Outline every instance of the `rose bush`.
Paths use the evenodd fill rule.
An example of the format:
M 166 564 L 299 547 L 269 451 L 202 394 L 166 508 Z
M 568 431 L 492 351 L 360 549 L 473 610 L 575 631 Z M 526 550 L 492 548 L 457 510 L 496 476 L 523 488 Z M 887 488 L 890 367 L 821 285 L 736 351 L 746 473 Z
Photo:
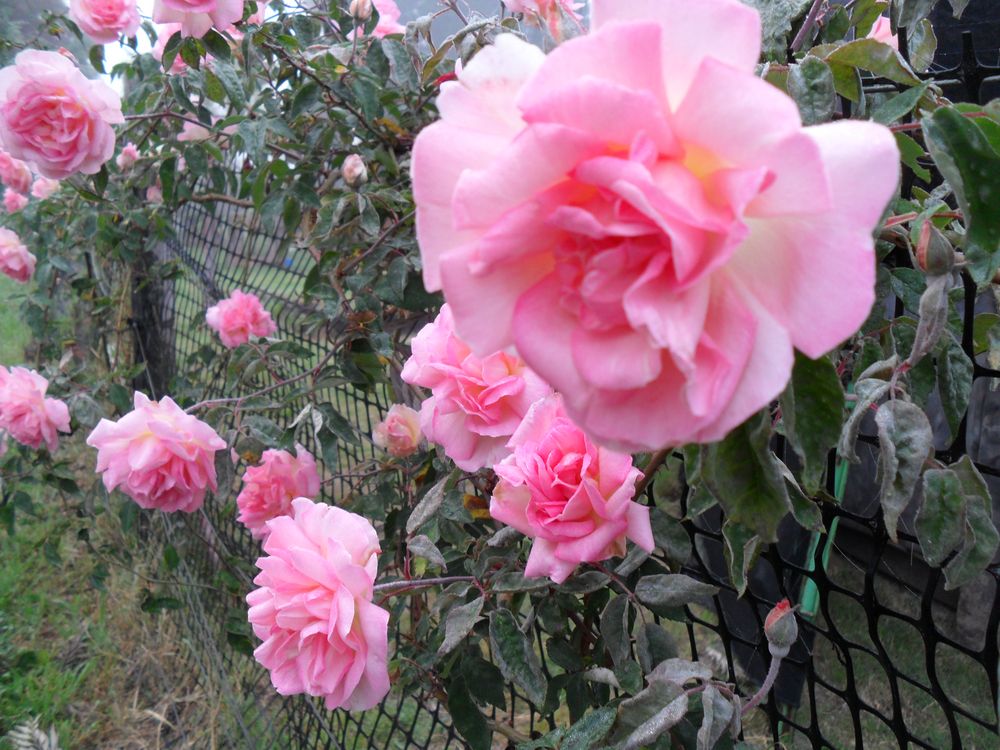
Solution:
M 728 586 L 745 594 L 756 555 L 794 521 L 822 540 L 832 449 L 844 467 L 866 415 L 875 411 L 884 475 L 885 537 L 921 483 L 924 514 L 958 503 L 970 526 L 954 530 L 942 555 L 928 524 L 917 523 L 917 543 L 953 588 L 970 582 L 992 556 L 999 537 L 978 506 L 985 484 L 972 463 L 932 449 L 930 394 L 942 404 L 938 427 L 957 437 L 971 396 L 972 364 L 954 313 L 960 278 L 986 289 L 1000 268 L 1000 224 L 975 196 L 993 195 L 995 108 L 961 109 L 916 76 L 879 27 L 874 4 L 827 10 L 820 23 L 770 9 L 764 35 L 758 12 L 733 0 L 593 0 L 589 15 L 570 2 L 506 2 L 519 17 L 468 16 L 456 6 L 405 25 L 395 2 L 339 2 L 310 9 L 231 0 L 157 0 L 150 28 L 131 30 L 127 2 L 79 0 L 72 15 L 85 34 L 148 35 L 152 51 L 111 67 L 99 46 L 76 59 L 29 44 L 0 73 L 0 175 L 18 211 L 0 216 L 0 270 L 19 281 L 36 372 L 0 362 L 0 520 L 6 525 L 42 483 L 73 499 L 81 526 L 111 517 L 135 527 L 136 508 L 196 514 L 160 518 L 173 531 L 145 605 L 150 611 L 186 606 L 175 590 L 197 568 L 223 615 L 226 642 L 266 667 L 278 693 L 314 695 L 332 709 L 417 700 L 434 706 L 475 750 L 490 748 L 495 732 L 545 748 L 569 745 L 569 732 L 594 732 L 592 746 L 638 746 L 656 715 L 661 742 L 689 746 L 703 721 L 702 745 L 723 742 L 753 688 L 716 681 L 704 665 L 676 661 L 679 645 L 658 619 L 711 603 L 715 588 L 687 577 L 690 527 L 716 505 Z M 998 356 L 989 318 L 976 317 L 974 349 L 988 363 Z M 647 710 L 675 691 L 692 702 L 671 721 Z M 133 566 L 122 550 L 101 550 L 79 564 Z M 899 97 L 862 90 L 867 74 L 890 78 Z M 534 724 L 509 696 L 505 681 L 535 707 Z M 74 24 L 55 15 L 45 28 L 74 39 Z M 790 604 L 779 609 L 788 641 L 796 619 Z M 88 65 L 121 81 L 116 90 L 95 79 Z M 923 170 L 936 159 L 947 187 Z M 662 676 L 675 668 L 689 676 L 676 685 Z M 911 169 L 899 195 L 899 157 Z

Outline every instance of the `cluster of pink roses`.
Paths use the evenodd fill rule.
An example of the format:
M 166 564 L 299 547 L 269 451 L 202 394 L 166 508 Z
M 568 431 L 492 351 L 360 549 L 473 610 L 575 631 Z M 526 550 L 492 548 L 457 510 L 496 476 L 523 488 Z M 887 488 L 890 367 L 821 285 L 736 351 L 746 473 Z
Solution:
M 13 158 L 9 153 L 0 149 L 0 181 L 5 187 L 3 195 L 3 202 L 6 212 L 12 214 L 24 208 L 29 203 L 28 194 L 39 199 L 46 199 L 59 188 L 59 181 L 33 175 L 29 166 L 22 160 Z
M 35 272 L 36 258 L 21 241 L 18 235 L 10 229 L 0 228 L 0 272 L 20 283 L 27 283 Z

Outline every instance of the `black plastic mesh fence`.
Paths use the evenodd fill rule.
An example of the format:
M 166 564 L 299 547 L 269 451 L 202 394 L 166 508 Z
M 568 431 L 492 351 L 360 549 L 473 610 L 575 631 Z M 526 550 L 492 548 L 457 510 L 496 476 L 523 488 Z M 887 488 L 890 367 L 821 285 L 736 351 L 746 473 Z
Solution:
M 998 747 L 998 631 L 1000 608 L 995 567 L 959 591 L 945 592 L 941 571 L 922 562 L 910 515 L 903 517 L 899 543 L 891 543 L 879 512 L 874 429 L 861 438 L 862 466 L 850 468 L 842 503 L 822 506 L 827 535 L 818 538 L 789 522 L 752 572 L 748 592 L 739 599 L 728 579 L 718 518 L 710 511 L 685 524 L 692 550 L 686 571 L 721 587 L 713 603 L 690 608 L 688 623 L 666 623 L 694 657 L 714 665 L 719 675 L 751 693 L 768 667 L 761 631 L 763 616 L 780 597 L 816 603 L 802 619 L 802 637 L 784 664 L 774 693 L 744 729 L 747 739 L 758 746 L 830 748 L 991 748 Z M 212 208 L 189 203 L 174 215 L 176 239 L 154 249 L 158 259 L 180 261 L 184 277 L 144 291 L 137 325 L 142 352 L 150 365 L 148 387 L 161 392 L 171 377 L 209 383 L 209 393 L 227 396 L 225 371 L 207 372 L 199 351 L 212 343 L 203 319 L 207 307 L 236 288 L 256 292 L 275 315 L 282 333 L 324 357 L 330 333 L 304 329 L 301 285 L 312 260 L 264 230 L 248 210 L 222 202 Z M 360 715 L 326 710 L 319 701 L 275 695 L 264 671 L 239 648 L 247 644 L 243 598 L 185 585 L 186 660 L 219 706 L 216 746 L 247 748 L 464 748 L 434 688 L 389 698 L 380 708 Z M 180 576 L 195 585 L 231 576 L 240 591 L 248 591 L 259 546 L 236 520 L 232 504 L 209 503 L 201 513 L 180 519 L 162 517 L 162 533 L 181 553 Z M 939 458 L 948 462 L 968 453 L 989 481 L 996 507 L 1000 491 L 1000 371 L 989 368 L 973 349 L 974 313 L 995 307 L 994 299 L 978 299 L 974 285 L 966 278 L 959 313 L 964 321 L 963 350 L 976 363 L 972 403 L 954 441 L 939 440 Z M 978 62 L 968 35 L 958 65 L 932 75 L 951 100 L 982 103 L 1000 90 L 999 71 Z M 388 405 L 378 392 L 344 385 L 321 394 L 365 436 Z M 372 445 L 339 446 L 337 466 L 324 477 L 324 496 L 334 503 L 357 484 L 351 469 L 374 457 Z M 509 713 L 493 717 L 527 735 L 542 727 L 535 709 L 511 691 Z M 305 404 L 293 404 L 272 419 L 289 424 Z M 829 493 L 834 496 L 837 468 L 831 457 Z M 902 299 L 887 314 L 888 318 L 905 312 Z M 495 747 L 507 746 L 503 732 L 495 733 Z M 903 190 L 912 190 L 915 178 L 907 174 Z M 906 266 L 909 258 L 900 252 L 895 261 Z

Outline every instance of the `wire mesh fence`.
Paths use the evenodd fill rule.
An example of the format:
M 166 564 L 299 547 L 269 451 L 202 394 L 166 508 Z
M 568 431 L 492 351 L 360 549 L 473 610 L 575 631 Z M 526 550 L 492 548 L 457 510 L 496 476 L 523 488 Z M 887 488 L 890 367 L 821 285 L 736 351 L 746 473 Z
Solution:
M 763 616 L 783 596 L 802 605 L 802 634 L 762 712 L 743 728 L 747 739 L 787 747 L 838 748 L 864 747 L 981 748 L 998 746 L 998 632 L 1000 613 L 995 566 L 960 591 L 946 591 L 941 571 L 922 561 L 911 517 L 904 516 L 898 542 L 891 542 L 879 510 L 874 429 L 867 424 L 858 447 L 863 463 L 847 472 L 830 459 L 828 494 L 841 500 L 821 506 L 827 534 L 819 537 L 789 522 L 752 571 L 746 595 L 738 597 L 727 572 L 720 518 L 712 510 L 685 522 L 691 551 L 685 571 L 722 589 L 706 606 L 688 608 L 686 622 L 667 623 L 692 657 L 712 663 L 719 676 L 750 692 L 767 670 L 762 629 Z M 206 372 L 202 349 L 213 345 L 203 321 L 206 308 L 236 288 L 257 293 L 276 319 L 282 334 L 314 352 L 316 362 L 326 355 L 333 332 L 305 328 L 301 289 L 312 258 L 263 228 L 253 213 L 234 204 L 187 204 L 174 215 L 175 239 L 152 250 L 159 261 L 176 261 L 185 272 L 174 280 L 143 287 L 135 321 L 141 353 L 149 366 L 147 387 L 162 392 L 170 381 L 198 380 L 213 395 L 228 395 L 226 371 Z M 220 705 L 219 747 L 261 748 L 466 748 L 452 727 L 440 693 L 432 684 L 415 693 L 392 695 L 378 709 L 358 715 L 326 710 L 318 700 L 277 696 L 264 671 L 249 658 L 243 598 L 183 586 L 188 663 Z M 186 583 L 199 584 L 230 576 L 237 590 L 248 590 L 259 545 L 237 521 L 233 503 L 209 502 L 200 514 L 178 520 L 161 515 L 159 533 L 181 553 L 179 572 Z M 995 501 L 1000 497 L 999 373 L 974 348 L 973 323 L 976 312 L 996 308 L 992 297 L 980 297 L 966 276 L 957 312 L 964 322 L 963 351 L 974 361 L 973 399 L 954 439 L 938 436 L 938 458 L 950 462 L 968 454 L 987 478 Z M 999 70 L 980 62 L 967 34 L 956 66 L 931 72 L 934 80 L 951 100 L 983 103 L 1000 90 Z M 365 436 L 388 405 L 385 393 L 344 383 L 319 394 Z M 375 457 L 370 441 L 337 446 L 336 460 L 325 467 L 324 496 L 333 503 L 357 486 L 352 469 Z M 511 689 L 507 714 L 494 714 L 495 728 L 514 727 L 522 734 L 537 735 L 547 718 Z M 291 403 L 270 418 L 288 425 L 304 403 Z M 915 314 L 900 297 L 885 315 Z M 681 488 L 680 509 L 686 516 L 692 498 Z M 775 450 L 791 464 L 795 456 L 779 441 Z M 869 92 L 892 91 L 892 85 L 871 81 Z M 897 251 L 891 262 L 909 266 L 908 254 Z M 504 732 L 495 732 L 494 747 L 509 746 Z M 912 190 L 917 178 L 905 175 L 904 194 Z M 401 321 L 400 341 L 416 321 Z

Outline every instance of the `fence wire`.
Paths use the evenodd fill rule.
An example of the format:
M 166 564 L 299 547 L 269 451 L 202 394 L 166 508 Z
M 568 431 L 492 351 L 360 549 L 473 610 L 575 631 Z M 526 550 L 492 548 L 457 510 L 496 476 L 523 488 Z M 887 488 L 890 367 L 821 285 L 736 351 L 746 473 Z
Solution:
M 801 602 L 807 585 L 816 591 L 815 613 L 801 619 L 802 636 L 782 668 L 777 686 L 763 707 L 766 721 L 752 719 L 743 730 L 751 741 L 796 748 L 979 748 L 998 747 L 998 626 L 1000 619 L 996 566 L 959 591 L 945 591 L 942 572 L 922 562 L 911 515 L 903 515 L 898 543 L 891 543 L 879 510 L 874 429 L 863 429 L 859 449 L 863 465 L 851 469 L 843 502 L 821 506 L 828 535 L 817 541 L 790 521 L 751 572 L 748 592 L 739 599 L 727 575 L 718 513 L 710 511 L 684 523 L 693 549 L 685 571 L 722 589 L 709 606 L 688 608 L 689 621 L 674 627 L 691 658 L 704 660 L 747 693 L 761 681 L 768 665 L 762 633 L 763 617 L 780 597 Z M 276 319 L 283 335 L 324 356 L 326 340 L 305 327 L 301 288 L 312 259 L 262 227 L 250 210 L 221 202 L 211 207 L 187 203 L 173 217 L 176 238 L 153 249 L 156 259 L 177 261 L 184 269 L 183 277 L 143 289 L 135 320 L 140 352 L 149 365 L 149 387 L 162 392 L 173 379 L 207 381 L 209 396 L 228 396 L 225 370 L 206 372 L 201 350 L 213 342 L 203 319 L 206 308 L 237 288 L 257 293 Z M 318 700 L 277 696 L 265 672 L 248 655 L 244 600 L 183 586 L 188 666 L 220 704 L 218 747 L 257 748 L 435 749 L 466 748 L 433 688 L 388 698 L 379 708 L 359 715 L 326 710 Z M 192 584 L 231 576 L 247 592 L 260 546 L 237 521 L 234 505 L 208 502 L 201 513 L 183 519 L 159 516 L 163 538 L 182 552 L 179 574 Z M 938 438 L 938 458 L 948 463 L 968 454 L 987 478 L 996 507 L 1000 492 L 1000 375 L 972 348 L 975 312 L 996 309 L 993 299 L 977 299 L 975 285 L 965 276 L 959 313 L 964 321 L 963 349 L 974 363 L 973 401 L 953 441 Z M 980 63 L 967 33 L 956 66 L 929 74 L 951 100 L 982 103 L 1000 91 L 999 69 Z M 389 404 L 380 392 L 341 384 L 321 394 L 365 437 Z M 372 444 L 338 446 L 338 465 L 325 468 L 324 496 L 332 501 L 349 494 L 358 482 L 351 469 L 375 457 Z M 511 689 L 509 714 L 493 717 L 535 737 L 544 728 L 536 709 Z M 292 403 L 271 419 L 289 425 L 305 403 Z M 897 299 L 887 318 L 913 312 Z M 891 83 L 872 81 L 868 92 L 894 91 Z M 831 456 L 828 492 L 835 495 L 835 465 Z M 779 440 L 776 449 L 791 464 L 795 458 Z M 904 195 L 918 183 L 912 174 L 905 175 Z M 900 266 L 910 265 L 904 252 L 893 257 Z M 505 747 L 503 735 L 497 732 L 494 747 Z

